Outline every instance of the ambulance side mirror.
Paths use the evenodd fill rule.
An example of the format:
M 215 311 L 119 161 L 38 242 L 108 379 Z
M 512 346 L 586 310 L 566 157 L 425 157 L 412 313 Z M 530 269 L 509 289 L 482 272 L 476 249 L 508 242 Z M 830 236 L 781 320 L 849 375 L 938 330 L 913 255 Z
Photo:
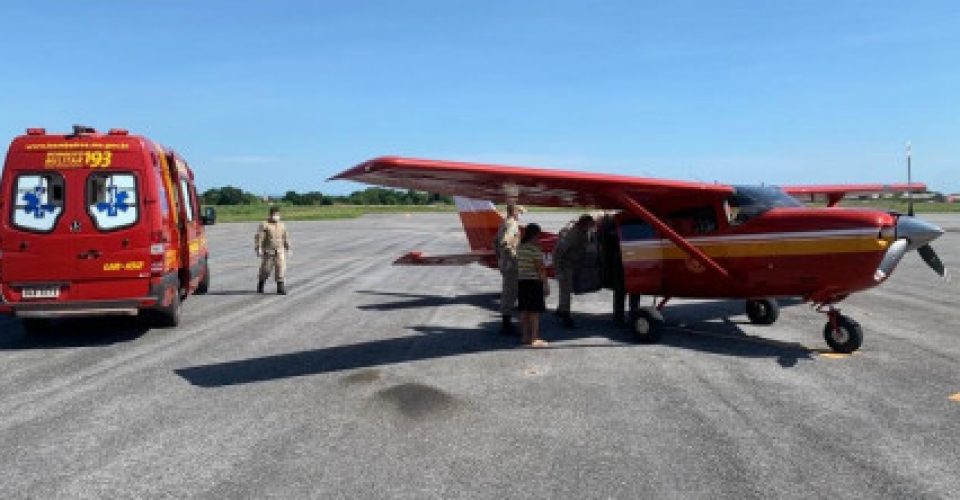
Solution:
M 214 225 L 216 222 L 216 209 L 213 207 L 206 207 L 201 217 L 201 221 L 203 225 Z

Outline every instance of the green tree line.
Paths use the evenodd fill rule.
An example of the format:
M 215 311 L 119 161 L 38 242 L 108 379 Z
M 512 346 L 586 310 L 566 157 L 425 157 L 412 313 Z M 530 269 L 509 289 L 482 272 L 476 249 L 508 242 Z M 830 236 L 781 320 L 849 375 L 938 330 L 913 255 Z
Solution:
M 292 205 L 304 206 L 327 205 L 421 205 L 452 204 L 452 199 L 446 196 L 411 190 L 406 191 L 374 187 L 368 188 L 345 195 L 326 195 L 316 191 L 301 193 L 294 191 L 288 191 L 281 197 L 272 197 L 268 200 L 233 186 L 208 189 L 201 196 L 203 205 L 253 205 L 267 202 L 274 203 L 280 202 Z

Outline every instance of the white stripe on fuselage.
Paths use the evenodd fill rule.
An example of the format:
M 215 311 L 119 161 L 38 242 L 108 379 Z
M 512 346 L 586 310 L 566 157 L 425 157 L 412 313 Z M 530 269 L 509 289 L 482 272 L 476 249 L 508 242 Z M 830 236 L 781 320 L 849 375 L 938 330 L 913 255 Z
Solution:
M 874 228 L 861 228 L 857 229 L 832 230 L 812 231 L 765 233 L 738 235 L 728 235 L 687 238 L 687 241 L 694 245 L 727 242 L 747 243 L 756 242 L 764 242 L 774 240 L 795 240 L 828 239 L 858 236 L 878 236 L 879 230 Z M 620 246 L 627 247 L 658 247 L 675 246 L 669 240 L 658 238 L 653 239 L 647 239 L 623 241 Z

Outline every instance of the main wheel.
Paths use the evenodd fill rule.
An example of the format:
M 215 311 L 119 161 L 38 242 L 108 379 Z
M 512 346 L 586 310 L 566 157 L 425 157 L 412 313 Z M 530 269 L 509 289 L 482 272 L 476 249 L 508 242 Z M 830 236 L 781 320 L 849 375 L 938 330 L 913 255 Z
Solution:
M 832 350 L 839 353 L 851 353 L 859 349 L 862 343 L 863 335 L 861 326 L 855 321 L 843 315 L 838 315 L 836 319 L 836 326 L 835 330 L 829 321 L 824 325 L 824 334 L 825 340 Z
M 209 291 L 210 281 L 210 267 L 208 262 L 204 266 L 204 274 L 195 291 L 196 294 L 200 295 L 205 294 Z
M 759 325 L 769 325 L 774 323 L 778 318 L 780 309 L 777 301 L 772 298 L 765 298 L 761 299 L 751 299 L 746 301 L 746 313 L 751 323 Z
M 664 323 L 662 318 L 646 309 L 639 309 L 631 313 L 630 318 L 630 324 L 634 334 L 636 341 L 643 343 L 657 343 L 662 337 Z

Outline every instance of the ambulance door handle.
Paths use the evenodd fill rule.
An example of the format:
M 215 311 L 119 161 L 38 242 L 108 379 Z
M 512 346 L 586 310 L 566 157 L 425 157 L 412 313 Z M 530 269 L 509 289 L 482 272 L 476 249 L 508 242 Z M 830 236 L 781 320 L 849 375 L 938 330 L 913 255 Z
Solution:
M 83 259 L 98 258 L 103 254 L 97 250 L 88 250 L 90 251 L 78 253 L 78 258 Z

